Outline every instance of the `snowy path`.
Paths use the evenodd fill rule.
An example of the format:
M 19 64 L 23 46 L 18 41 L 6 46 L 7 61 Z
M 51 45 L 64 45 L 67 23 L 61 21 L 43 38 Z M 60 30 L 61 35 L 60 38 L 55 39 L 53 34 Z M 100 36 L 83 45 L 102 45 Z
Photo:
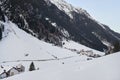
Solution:
M 46 59 L 34 60 L 20 60 L 8 61 L 3 61 L 0 63 L 5 63 L 18 62 L 43 62 L 56 60 L 63 60 L 75 57 L 76 56 L 71 56 L 67 57 L 60 58 L 50 59 Z

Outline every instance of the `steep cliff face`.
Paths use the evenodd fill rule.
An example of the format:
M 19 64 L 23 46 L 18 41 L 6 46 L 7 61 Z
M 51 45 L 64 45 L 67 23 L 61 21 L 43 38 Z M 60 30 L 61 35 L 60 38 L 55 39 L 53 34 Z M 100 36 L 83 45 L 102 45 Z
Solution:
M 81 8 L 79 9 L 75 8 L 71 5 L 67 3 L 63 0 L 1 0 L 0 4 L 3 12 L 9 19 L 10 20 L 17 24 L 20 28 L 33 35 L 48 42 L 54 43 L 54 44 L 63 46 L 62 45 L 62 40 L 65 39 L 71 39 L 87 46 L 95 49 L 101 51 L 103 51 L 103 49 L 107 49 L 107 46 L 105 46 L 109 44 L 111 45 L 116 41 L 120 41 L 120 34 L 116 33 L 107 27 L 107 26 L 100 23 L 93 19 L 86 11 Z

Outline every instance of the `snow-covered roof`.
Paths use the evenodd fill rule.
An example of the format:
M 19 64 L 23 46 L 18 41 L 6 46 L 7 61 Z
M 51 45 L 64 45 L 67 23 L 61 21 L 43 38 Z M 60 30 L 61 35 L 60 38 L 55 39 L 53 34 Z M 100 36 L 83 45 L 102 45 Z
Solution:
M 0 67 L 0 74 L 4 72 L 4 70 L 8 71 L 13 67 L 7 66 L 3 66 L 3 68 Z

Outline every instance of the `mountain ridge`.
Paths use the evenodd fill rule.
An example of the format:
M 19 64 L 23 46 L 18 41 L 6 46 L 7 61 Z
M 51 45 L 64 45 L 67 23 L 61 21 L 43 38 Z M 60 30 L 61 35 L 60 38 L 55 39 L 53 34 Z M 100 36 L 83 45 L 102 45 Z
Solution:
M 68 4 L 63 0 L 30 0 L 32 1 L 27 0 L 23 1 L 24 0 L 4 0 L 6 1 L 2 0 L 2 2 L 1 3 L 3 12 L 6 14 L 9 19 L 10 20 L 17 24 L 20 28 L 31 34 L 35 36 L 39 39 L 43 39 L 48 42 L 53 43 L 56 45 L 62 46 L 62 41 L 65 39 L 71 39 L 87 46 L 100 51 L 104 51 L 104 49 L 108 49 L 108 45 L 106 45 L 102 42 L 106 42 L 110 44 L 110 45 L 114 45 L 114 42 L 119 41 L 120 41 L 120 34 L 116 33 L 110 29 L 107 28 L 108 26 L 102 24 L 95 20 L 84 10 L 82 8 L 78 9 L 74 8 L 72 5 Z

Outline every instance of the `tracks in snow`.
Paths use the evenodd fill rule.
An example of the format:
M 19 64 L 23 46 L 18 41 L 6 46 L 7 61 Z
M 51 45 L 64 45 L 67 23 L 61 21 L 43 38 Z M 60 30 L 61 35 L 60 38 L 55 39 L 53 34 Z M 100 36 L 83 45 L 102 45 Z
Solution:
M 59 58 L 53 59 L 46 59 L 34 60 L 20 60 L 8 61 L 3 61 L 0 63 L 5 63 L 18 62 L 33 62 L 31 61 L 38 62 L 42 62 L 51 61 L 58 60 L 62 60 L 72 58 L 76 56 L 70 56 L 68 57 Z

